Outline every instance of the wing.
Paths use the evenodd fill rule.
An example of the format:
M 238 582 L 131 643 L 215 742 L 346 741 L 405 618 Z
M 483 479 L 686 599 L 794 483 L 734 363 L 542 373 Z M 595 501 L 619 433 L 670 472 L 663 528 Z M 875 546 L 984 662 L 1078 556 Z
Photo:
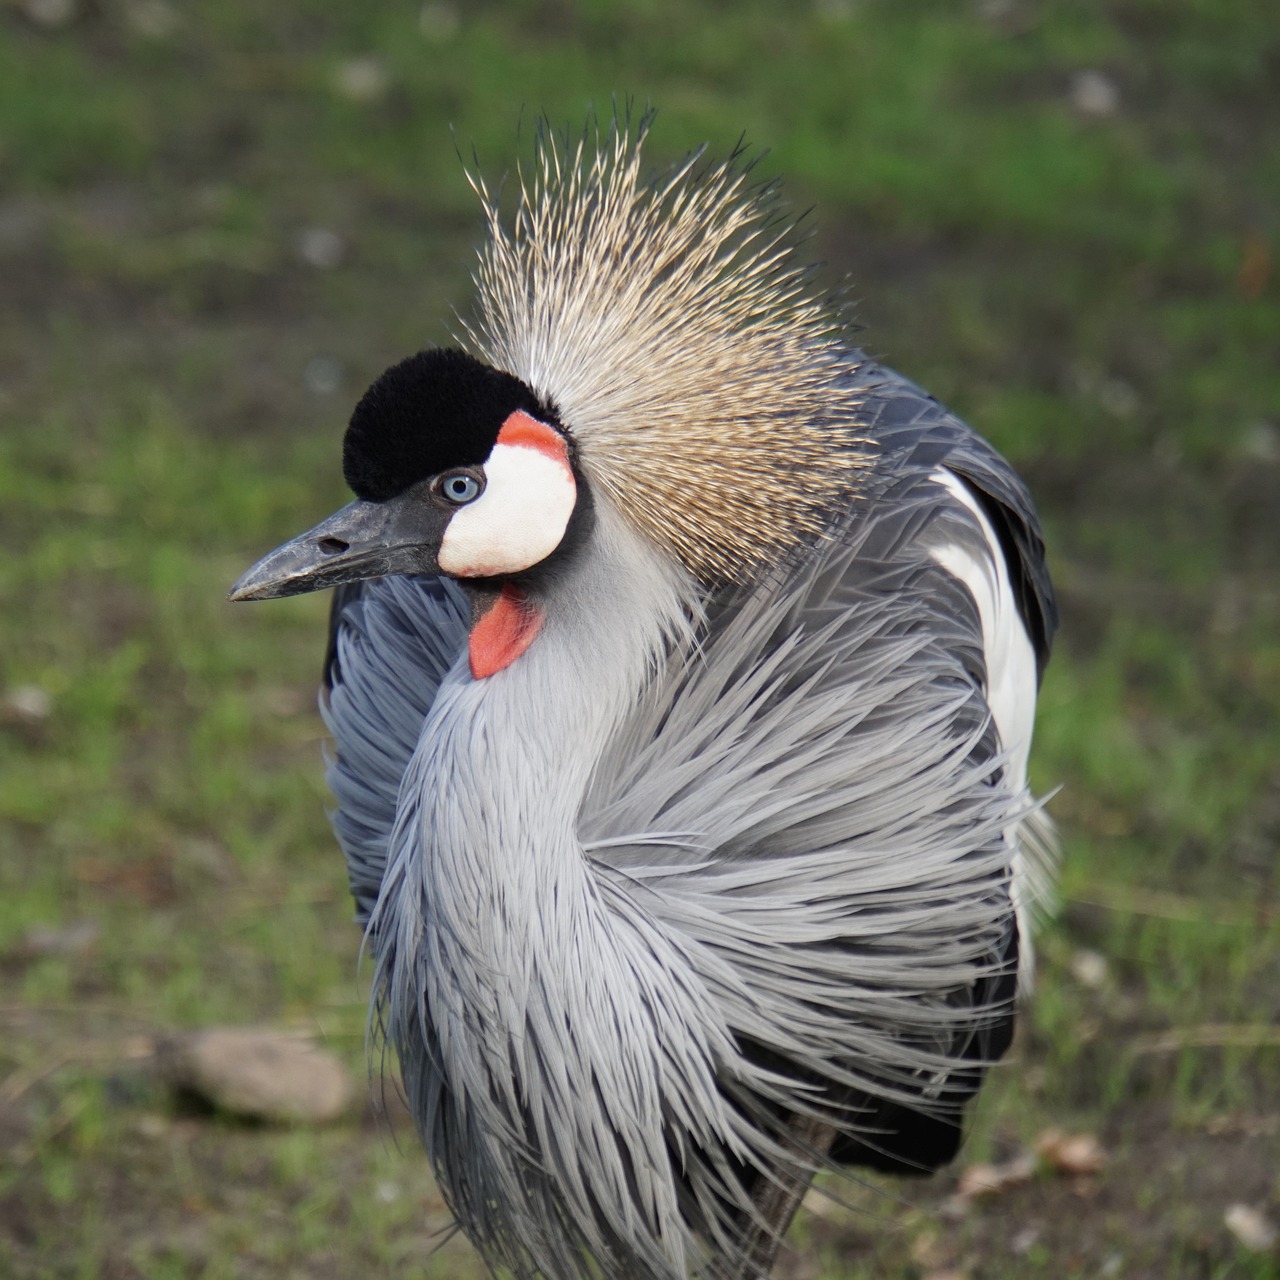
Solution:
M 345 856 L 359 924 L 367 923 L 381 887 L 400 784 L 441 680 L 465 648 L 470 610 L 461 589 L 447 578 L 425 576 L 378 578 L 334 591 L 321 711 L 335 744 L 326 779 L 338 805 L 330 817 Z
M 1003 567 L 1011 608 L 1015 575 L 1039 620 L 1046 650 L 1054 616 L 1032 506 L 1007 464 L 943 408 L 898 376 L 870 367 L 853 388 L 880 452 L 871 482 L 845 523 L 795 574 L 745 598 L 718 601 L 700 650 L 661 679 L 601 762 L 580 820 L 584 842 L 606 876 L 683 939 L 706 984 L 719 991 L 743 1057 L 723 1067 L 722 1085 L 746 1108 L 777 1127 L 778 1077 L 821 1088 L 844 1133 L 833 1157 L 897 1171 L 932 1169 L 955 1155 L 963 1107 L 1011 1040 L 1019 940 L 1011 892 L 1012 832 L 1029 807 L 988 696 L 995 664 L 982 598 L 969 573 Z M 1001 514 L 1020 534 L 1028 561 L 1010 561 L 980 498 L 969 499 L 951 462 Z M 1020 699 L 1034 702 L 1037 645 L 1016 611 L 1025 652 Z
M 1034 650 L 1037 675 L 1042 675 L 1058 624 L 1058 612 L 1045 558 L 1045 550 L 1037 512 L 1025 485 L 1003 457 L 965 423 L 912 382 L 893 371 L 874 365 L 859 369 L 850 388 L 854 395 L 865 399 L 869 433 L 894 466 L 906 470 L 933 472 L 942 467 L 966 484 L 994 534 L 994 545 L 987 544 L 988 555 L 999 557 L 1009 577 L 1020 618 Z
M 875 436 L 890 468 L 912 474 L 926 473 L 945 493 L 946 518 L 939 521 L 927 540 L 931 556 L 966 587 L 979 612 L 982 634 L 984 695 L 994 717 L 1005 756 L 1005 778 L 1011 789 L 1025 789 L 1038 686 L 1048 659 L 1058 617 L 1037 513 L 1025 485 L 1003 457 L 961 420 L 910 381 L 892 371 L 873 366 L 859 376 Z M 1023 935 L 1022 986 L 1029 987 L 1033 966 L 1032 948 L 1027 944 L 1036 916 L 1050 899 L 1056 863 L 1056 837 L 1048 816 L 1037 806 L 1008 832 L 1013 851 L 1014 893 Z

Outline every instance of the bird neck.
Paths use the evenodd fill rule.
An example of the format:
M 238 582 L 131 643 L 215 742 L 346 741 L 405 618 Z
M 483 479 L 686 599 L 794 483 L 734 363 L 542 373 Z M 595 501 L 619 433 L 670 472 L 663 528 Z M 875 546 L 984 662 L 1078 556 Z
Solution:
M 686 572 L 655 551 L 607 507 L 601 506 L 592 538 L 538 600 L 545 617 L 536 641 L 508 667 L 482 679 L 474 679 L 463 657 L 442 683 L 402 787 L 399 820 L 393 839 L 390 888 L 400 872 L 424 887 L 429 921 L 460 912 L 448 927 L 464 929 L 483 901 L 516 910 L 521 901 L 532 911 L 545 895 L 588 886 L 591 871 L 577 834 L 578 815 L 594 769 L 612 736 L 630 712 L 670 645 L 688 642 L 697 607 L 695 587 Z
M 442 686 L 423 740 L 435 739 L 434 764 L 447 773 L 471 767 L 471 805 L 479 795 L 500 811 L 505 826 L 509 814 L 532 804 L 535 811 L 521 816 L 536 820 L 554 814 L 573 822 L 592 771 L 610 736 L 628 714 L 672 643 L 690 637 L 696 592 L 687 574 L 606 509 L 597 514 L 592 538 L 554 578 L 540 585 L 533 600 L 541 619 L 536 638 L 509 666 L 483 679 L 470 679 L 463 663 Z M 524 784 L 536 789 L 533 795 L 521 794 Z
M 492 677 L 473 679 L 464 655 L 443 682 L 401 789 L 391 857 L 372 926 L 383 1025 L 398 1051 L 407 1091 L 442 1184 L 455 1190 L 455 1209 L 482 1235 L 565 1240 L 563 1221 L 590 1222 L 600 1209 L 584 1188 L 595 1180 L 625 1188 L 637 1170 L 664 1169 L 669 1161 L 658 1086 L 674 1052 L 655 1023 L 657 1006 L 676 1033 L 680 1070 L 707 1096 L 713 1095 L 712 1063 L 728 1046 L 713 1039 L 711 1011 L 667 975 L 680 970 L 670 948 L 604 880 L 583 849 L 577 826 L 593 771 L 671 644 L 688 643 L 697 600 L 687 575 L 667 564 L 605 512 L 590 543 L 548 592 L 544 627 L 526 652 Z M 662 1280 L 686 1274 L 688 1235 L 670 1179 L 646 1190 L 643 1215 L 621 1211 L 582 1242 L 598 1255 L 620 1239 Z M 568 1207 L 539 1200 L 545 1172 L 525 1154 L 526 1126 L 563 1142 L 549 1158 L 567 1168 L 593 1161 L 593 1179 L 560 1187 Z M 556 1065 L 579 1059 L 578 1075 L 596 1086 L 580 1107 L 566 1099 Z M 569 1274 L 575 1248 L 539 1258 L 543 1271 Z M 520 1222 L 497 1225 L 488 1206 L 524 1203 Z M 621 1100 L 622 1113 L 605 1117 L 600 1099 Z M 609 1126 L 618 1137 L 601 1148 L 598 1136 Z

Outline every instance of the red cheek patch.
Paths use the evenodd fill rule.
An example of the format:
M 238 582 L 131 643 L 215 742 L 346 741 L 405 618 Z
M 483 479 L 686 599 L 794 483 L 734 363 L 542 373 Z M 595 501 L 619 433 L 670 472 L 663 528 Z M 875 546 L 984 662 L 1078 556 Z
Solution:
M 469 639 L 469 661 L 473 678 L 480 679 L 492 675 L 510 665 L 528 649 L 540 631 L 543 615 L 514 584 L 507 583 L 502 588 L 493 605 L 472 627 Z
M 568 449 L 566 439 L 552 427 L 535 419 L 522 410 L 516 410 L 505 419 L 496 441 L 499 444 L 531 448 L 568 466 Z

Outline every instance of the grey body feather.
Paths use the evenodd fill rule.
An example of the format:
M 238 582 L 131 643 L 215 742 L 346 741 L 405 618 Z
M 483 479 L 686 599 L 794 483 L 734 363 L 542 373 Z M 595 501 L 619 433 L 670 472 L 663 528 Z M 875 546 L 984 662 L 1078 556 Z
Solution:
M 1011 839 L 1032 809 L 989 711 L 982 625 L 973 595 L 932 553 L 941 544 L 993 551 L 969 509 L 931 479 L 942 466 L 965 481 L 995 529 L 1037 665 L 1042 667 L 1056 620 L 1034 509 L 1012 469 L 960 421 L 896 373 L 851 361 L 846 391 L 874 453 L 868 480 L 851 509 L 800 559 L 747 592 L 702 595 L 602 503 L 593 548 L 558 580 L 542 635 L 513 666 L 479 682 L 466 672 L 467 606 L 461 589 L 441 578 L 381 578 L 344 591 L 336 602 L 324 713 L 337 747 L 328 772 L 359 918 L 369 926 L 379 1023 L 398 1052 L 413 1112 L 449 1203 L 488 1261 L 522 1276 L 591 1276 L 590 1254 L 606 1276 L 682 1277 L 734 1252 L 754 1182 L 789 1162 L 786 1128 L 796 1114 L 822 1115 L 840 1130 L 833 1158 L 885 1168 L 935 1167 L 955 1153 L 962 1107 L 1011 1036 L 1019 941 L 1011 894 Z

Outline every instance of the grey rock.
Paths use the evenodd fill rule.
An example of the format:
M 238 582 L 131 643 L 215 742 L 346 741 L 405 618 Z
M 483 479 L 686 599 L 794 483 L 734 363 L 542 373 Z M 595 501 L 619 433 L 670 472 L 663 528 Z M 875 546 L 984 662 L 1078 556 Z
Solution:
M 228 1113 L 282 1123 L 323 1123 L 340 1117 L 350 1106 L 354 1091 L 350 1073 L 336 1056 L 300 1036 L 276 1030 L 247 1028 L 211 1028 L 165 1038 L 156 1045 L 160 1070 L 173 1088 L 190 1092 Z

